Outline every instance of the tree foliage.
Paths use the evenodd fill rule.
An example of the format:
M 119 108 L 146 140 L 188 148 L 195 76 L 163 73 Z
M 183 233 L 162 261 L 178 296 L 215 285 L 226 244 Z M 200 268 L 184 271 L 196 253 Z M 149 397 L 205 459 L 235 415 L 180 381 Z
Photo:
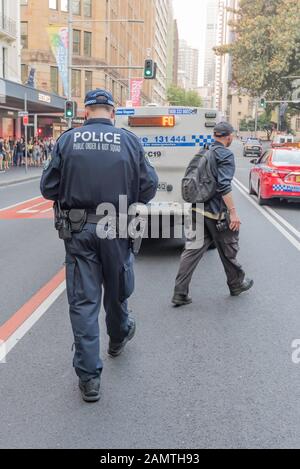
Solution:
M 276 129 L 276 123 L 272 122 L 271 115 L 272 115 L 271 108 L 268 108 L 265 112 L 258 117 L 258 123 L 257 130 L 266 132 L 267 140 L 270 140 L 274 130 Z M 247 119 L 244 119 L 240 121 L 240 123 L 239 127 L 240 131 L 247 131 L 254 132 L 255 130 L 255 120 L 251 118 Z
M 290 99 L 294 90 L 294 81 L 283 77 L 300 76 L 300 9 L 299 0 L 241 0 L 239 9 L 236 13 L 236 19 L 230 23 L 235 33 L 235 41 L 231 44 L 215 48 L 217 55 L 231 54 L 233 61 L 233 85 L 250 95 L 258 97 L 265 95 L 268 100 Z
M 198 93 L 195 91 L 188 91 L 182 88 L 174 86 L 171 86 L 168 90 L 167 94 L 167 98 L 170 104 L 170 105 L 179 106 L 201 107 L 203 104 L 202 100 Z

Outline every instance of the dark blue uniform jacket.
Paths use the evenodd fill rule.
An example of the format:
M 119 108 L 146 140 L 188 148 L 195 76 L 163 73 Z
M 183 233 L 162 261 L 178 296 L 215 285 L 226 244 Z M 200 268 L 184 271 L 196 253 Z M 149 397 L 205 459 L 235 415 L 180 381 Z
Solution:
M 133 134 L 123 129 L 116 128 L 109 119 L 92 119 L 87 121 L 83 127 L 68 131 L 59 138 L 52 153 L 52 159 L 48 168 L 44 170 L 41 182 L 41 192 L 44 197 L 54 201 L 59 200 L 64 209 L 78 208 L 95 209 L 102 203 L 112 203 L 118 210 L 119 195 L 128 195 L 128 205 L 135 203 L 147 203 L 153 199 L 156 193 L 158 185 L 158 179 L 155 170 L 145 157 L 144 150 L 138 138 Z

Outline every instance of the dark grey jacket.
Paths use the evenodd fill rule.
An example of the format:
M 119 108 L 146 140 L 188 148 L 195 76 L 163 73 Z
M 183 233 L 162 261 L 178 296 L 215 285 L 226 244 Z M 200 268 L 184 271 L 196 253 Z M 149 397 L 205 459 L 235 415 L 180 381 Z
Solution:
M 224 196 L 232 192 L 232 181 L 234 177 L 235 173 L 235 162 L 234 155 L 230 149 L 225 147 L 224 145 L 216 141 L 211 147 L 213 151 L 212 163 L 211 166 L 213 174 L 216 179 L 217 183 L 217 191 L 214 197 L 210 201 L 205 204 L 205 210 L 216 215 L 227 208 L 222 198 Z

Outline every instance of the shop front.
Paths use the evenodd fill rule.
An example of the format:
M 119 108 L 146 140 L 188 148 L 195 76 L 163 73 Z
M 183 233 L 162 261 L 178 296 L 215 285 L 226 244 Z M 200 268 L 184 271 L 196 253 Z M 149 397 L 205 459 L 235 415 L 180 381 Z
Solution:
M 65 99 L 59 96 L 6 80 L 0 78 L 0 137 L 7 138 L 12 137 L 19 138 L 25 134 L 23 125 L 18 113 L 27 109 L 29 115 L 28 138 L 37 137 L 51 137 L 65 130 L 66 126 L 62 121 L 64 114 Z

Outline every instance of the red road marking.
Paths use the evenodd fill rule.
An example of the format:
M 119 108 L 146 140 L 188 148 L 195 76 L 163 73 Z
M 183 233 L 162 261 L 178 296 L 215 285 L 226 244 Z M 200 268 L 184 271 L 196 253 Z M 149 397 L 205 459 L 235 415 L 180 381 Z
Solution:
M 37 309 L 56 289 L 65 279 L 65 269 L 63 269 L 56 275 L 45 285 L 26 303 L 5 323 L 0 327 L 0 341 L 5 342 Z
M 30 219 L 49 219 L 53 218 L 53 212 L 52 208 L 54 202 L 46 200 L 42 197 L 33 200 L 21 203 L 11 208 L 6 210 L 0 211 L 0 220 Z

